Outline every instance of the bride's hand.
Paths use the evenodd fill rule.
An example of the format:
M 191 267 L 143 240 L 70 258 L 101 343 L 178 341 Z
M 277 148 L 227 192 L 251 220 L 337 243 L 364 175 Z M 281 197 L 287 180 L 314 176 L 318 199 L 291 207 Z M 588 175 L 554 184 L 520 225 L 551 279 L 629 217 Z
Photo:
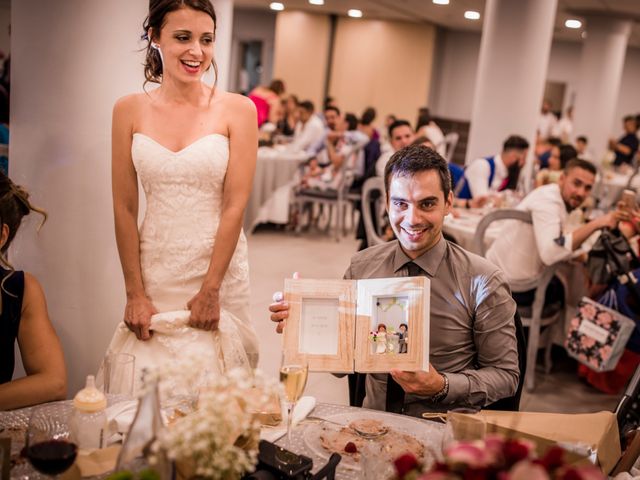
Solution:
M 201 290 L 187 303 L 187 307 L 191 312 L 189 323 L 190 327 L 211 331 L 217 330 L 220 317 L 219 295 L 217 290 Z
M 149 299 L 145 296 L 138 296 L 128 299 L 125 309 L 124 322 L 129 329 L 131 331 L 136 335 L 137 339 L 145 341 L 150 339 L 152 335 L 150 329 L 151 315 L 158 313 L 157 311 Z

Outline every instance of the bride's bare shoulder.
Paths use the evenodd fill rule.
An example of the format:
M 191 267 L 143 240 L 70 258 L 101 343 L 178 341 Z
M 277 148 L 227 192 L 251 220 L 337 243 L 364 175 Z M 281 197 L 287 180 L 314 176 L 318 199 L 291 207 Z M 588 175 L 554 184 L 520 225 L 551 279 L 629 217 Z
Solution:
M 155 94 L 153 90 L 147 92 L 135 93 L 126 95 L 118 99 L 115 103 L 114 107 L 114 111 L 123 111 L 131 113 L 138 111 L 151 101 Z
M 225 92 L 216 92 L 215 96 L 215 100 L 225 107 L 236 109 L 244 109 L 255 110 L 255 106 L 252 100 L 245 96 L 240 94 L 229 92 L 223 91 Z

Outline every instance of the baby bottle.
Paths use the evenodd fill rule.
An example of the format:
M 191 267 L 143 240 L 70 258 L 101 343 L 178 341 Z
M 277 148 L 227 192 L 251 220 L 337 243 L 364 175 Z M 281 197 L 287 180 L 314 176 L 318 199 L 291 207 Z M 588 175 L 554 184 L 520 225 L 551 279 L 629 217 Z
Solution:
M 105 410 L 107 403 L 105 395 L 95 387 L 95 379 L 93 375 L 88 375 L 86 381 L 85 387 L 77 393 L 73 400 L 74 410 L 70 423 L 70 430 L 72 438 L 80 449 L 93 449 L 102 448 L 103 444 L 103 437 L 107 421 Z

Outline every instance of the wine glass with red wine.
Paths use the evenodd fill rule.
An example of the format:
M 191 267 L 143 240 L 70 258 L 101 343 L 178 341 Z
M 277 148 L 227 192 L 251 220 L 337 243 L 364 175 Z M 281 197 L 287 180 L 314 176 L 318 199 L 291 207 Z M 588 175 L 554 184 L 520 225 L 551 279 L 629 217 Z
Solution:
M 54 477 L 68 470 L 73 464 L 76 458 L 78 447 L 69 440 L 69 421 L 71 409 L 68 405 L 52 403 L 40 405 L 33 408 L 30 417 L 26 437 L 25 454 L 31 464 L 38 472 Z

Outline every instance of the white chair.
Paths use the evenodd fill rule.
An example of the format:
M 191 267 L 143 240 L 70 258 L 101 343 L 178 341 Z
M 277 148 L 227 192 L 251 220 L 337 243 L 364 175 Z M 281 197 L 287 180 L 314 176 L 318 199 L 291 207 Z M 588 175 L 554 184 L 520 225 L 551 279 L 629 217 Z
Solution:
M 547 313 L 544 308 L 545 296 L 548 285 L 553 278 L 557 270 L 564 262 L 558 262 L 545 268 L 540 277 L 510 284 L 512 292 L 525 292 L 535 289 L 533 304 L 529 307 L 518 306 L 523 325 L 529 328 L 527 340 L 527 370 L 525 374 L 525 388 L 531 392 L 535 386 L 535 368 L 538 349 L 545 347 L 545 373 L 549 374 L 551 367 L 551 328 L 547 328 L 545 332 L 541 332 L 542 327 L 550 327 L 553 323 L 564 320 L 564 308 L 549 309 Z M 485 233 L 490 224 L 499 220 L 518 220 L 532 225 L 532 220 L 530 212 L 512 209 L 500 209 L 487 214 L 479 223 L 473 241 L 474 251 L 484 257 L 486 252 L 485 239 Z
M 370 177 L 365 181 L 362 187 L 362 201 L 361 208 L 367 241 L 368 246 L 378 245 L 386 242 L 380 235 L 376 229 L 376 225 L 380 227 L 383 221 L 384 207 L 386 203 L 384 181 L 381 177 Z M 375 214 L 376 222 L 374 225 L 372 211 L 372 206 L 373 196 L 377 193 L 378 195 L 373 206 L 373 214 Z
M 323 190 L 316 188 L 306 188 L 298 189 L 294 194 L 293 200 L 297 207 L 297 212 L 302 212 L 306 204 L 311 204 L 311 212 L 313 212 L 313 205 L 315 204 L 328 208 L 328 222 L 327 229 L 331 224 L 331 214 L 335 210 L 337 217 L 336 217 L 335 240 L 339 241 L 341 236 L 345 234 L 344 227 L 347 207 L 349 206 L 349 190 L 354 180 L 353 163 L 360 149 L 353 151 L 350 157 L 344 160 L 337 175 L 340 175 L 340 179 L 335 189 L 333 188 Z M 299 221 L 296 225 L 296 233 L 299 234 L 302 228 L 302 224 Z
M 446 147 L 445 154 L 445 158 L 447 162 L 451 162 L 453 158 L 454 154 L 459 138 L 459 134 L 455 132 L 450 132 L 444 136 L 444 143 Z

